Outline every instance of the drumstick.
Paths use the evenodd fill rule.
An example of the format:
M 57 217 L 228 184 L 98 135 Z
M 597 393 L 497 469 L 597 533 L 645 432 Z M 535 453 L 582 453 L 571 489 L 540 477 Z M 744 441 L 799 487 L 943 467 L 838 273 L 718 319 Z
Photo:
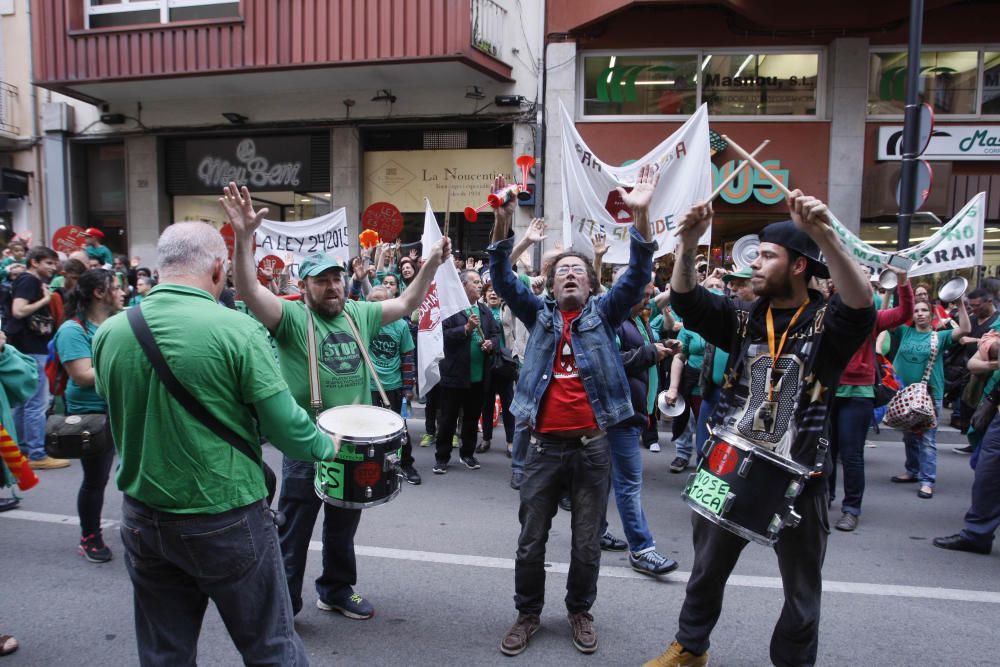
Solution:
M 448 237 L 449 230 L 450 216 L 450 186 L 448 184 L 446 194 L 446 206 L 443 229 L 443 236 Z
M 724 140 L 739 154 L 782 192 L 786 198 L 790 200 L 792 196 L 792 192 L 777 178 L 754 158 L 735 142 L 726 135 L 721 135 Z
M 706 201 L 710 202 L 717 198 L 723 189 L 728 186 L 749 163 L 748 161 L 743 160 L 710 195 Z M 769 144 L 769 138 L 759 145 L 750 155 L 755 156 L 765 147 Z

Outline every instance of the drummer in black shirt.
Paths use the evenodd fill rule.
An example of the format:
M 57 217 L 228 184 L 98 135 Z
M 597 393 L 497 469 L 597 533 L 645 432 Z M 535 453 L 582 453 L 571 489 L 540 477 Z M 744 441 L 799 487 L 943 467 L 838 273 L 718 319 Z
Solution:
M 774 223 L 762 229 L 759 257 L 752 265 L 751 284 L 757 299 L 751 303 L 735 302 L 698 286 L 695 265 L 697 242 L 713 220 L 711 204 L 694 206 L 680 222 L 670 302 L 687 327 L 730 354 L 719 401 L 709 420 L 709 428 L 791 460 L 814 471 L 794 506 L 802 521 L 797 527 L 783 529 L 775 546 L 786 600 L 770 642 L 770 658 L 775 665 L 812 665 L 816 661 L 822 583 L 821 572 L 829 529 L 825 471 L 832 465 L 827 450 L 829 411 L 844 366 L 873 329 L 876 314 L 867 278 L 826 223 L 826 205 L 795 190 L 789 200 L 792 220 Z M 698 666 L 708 664 L 709 637 L 721 613 L 724 587 L 748 540 L 692 512 L 695 557 L 675 640 L 665 652 L 646 666 Z M 839 292 L 828 302 L 806 285 L 812 276 L 833 278 Z

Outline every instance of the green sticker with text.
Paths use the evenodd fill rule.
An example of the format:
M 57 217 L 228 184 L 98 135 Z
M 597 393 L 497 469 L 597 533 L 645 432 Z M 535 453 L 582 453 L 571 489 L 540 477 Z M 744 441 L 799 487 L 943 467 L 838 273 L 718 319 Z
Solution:
M 697 474 L 690 484 L 687 493 L 688 497 L 693 501 L 716 515 L 721 514 L 730 487 L 731 486 L 720 478 L 702 469 Z
M 342 500 L 344 499 L 344 468 L 343 464 L 335 462 L 328 462 L 320 465 L 317 470 L 316 485 L 319 491 L 323 494 L 331 498 Z

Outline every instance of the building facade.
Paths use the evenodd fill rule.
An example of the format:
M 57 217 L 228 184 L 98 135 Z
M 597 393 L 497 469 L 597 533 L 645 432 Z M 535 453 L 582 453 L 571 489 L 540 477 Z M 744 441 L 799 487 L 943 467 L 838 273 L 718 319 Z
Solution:
M 58 199 L 46 216 L 44 234 L 49 237 L 65 223 L 103 228 L 111 248 L 154 263 L 156 238 L 173 221 L 202 220 L 221 226 L 224 217 L 216 199 L 229 179 L 247 184 L 273 220 L 305 220 L 344 206 L 352 239 L 365 224 L 405 243 L 420 238 L 426 195 L 440 218 L 450 211 L 449 232 L 460 250 L 484 248 L 490 216 L 467 222 L 462 209 L 484 203 L 495 174 L 516 175 L 515 158 L 536 153 L 543 6 L 526 0 L 141 0 L 31 0 L 34 80 L 42 88 L 92 105 L 97 119 L 84 125 L 74 121 L 58 131 L 62 151 L 46 151 L 50 170 L 65 173 L 64 213 L 57 214 Z M 530 218 L 531 202 L 527 202 L 518 224 Z

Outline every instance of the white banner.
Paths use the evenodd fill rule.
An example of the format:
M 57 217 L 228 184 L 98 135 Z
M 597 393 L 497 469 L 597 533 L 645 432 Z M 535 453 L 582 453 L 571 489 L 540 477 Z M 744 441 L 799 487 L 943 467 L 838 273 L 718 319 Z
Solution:
M 428 393 L 440 380 L 439 363 L 444 356 L 442 321 L 467 308 L 470 304 L 453 261 L 448 261 L 439 267 L 418 312 L 417 362 L 418 388 L 421 397 L 426 397 Z M 429 201 L 425 199 L 425 226 L 421 241 L 423 252 L 422 259 L 426 261 L 434 245 L 442 236 Z
M 298 264 L 309 255 L 318 252 L 326 253 L 348 266 L 350 243 L 347 226 L 346 208 L 340 208 L 326 215 L 306 220 L 285 222 L 264 219 L 255 233 L 255 260 L 259 269 L 265 269 L 277 274 L 291 263 L 291 280 L 298 281 Z
M 859 263 L 876 271 L 880 271 L 887 266 L 890 255 L 898 254 L 916 263 L 908 272 L 908 276 L 918 276 L 974 266 L 982 264 L 986 199 L 983 191 L 974 197 L 956 215 L 932 235 L 917 245 L 896 253 L 876 248 L 864 242 L 851 232 L 831 214 L 832 226 L 851 256 Z
M 592 236 L 600 229 L 607 235 L 609 248 L 603 262 L 611 264 L 626 264 L 629 260 L 629 229 L 632 225 L 631 213 L 616 190 L 618 186 L 628 187 L 635 182 L 640 167 L 652 163 L 659 166 L 660 178 L 650 204 L 650 217 L 654 237 L 659 245 L 656 257 L 672 251 L 676 243 L 675 230 L 680 216 L 684 215 L 694 203 L 706 199 L 713 189 L 707 111 L 706 105 L 702 105 L 679 129 L 637 161 L 622 167 L 614 167 L 598 159 L 583 141 L 565 107 L 560 103 L 562 115 L 562 154 L 563 245 L 593 256 Z M 711 229 L 699 242 L 706 245 L 710 243 Z

